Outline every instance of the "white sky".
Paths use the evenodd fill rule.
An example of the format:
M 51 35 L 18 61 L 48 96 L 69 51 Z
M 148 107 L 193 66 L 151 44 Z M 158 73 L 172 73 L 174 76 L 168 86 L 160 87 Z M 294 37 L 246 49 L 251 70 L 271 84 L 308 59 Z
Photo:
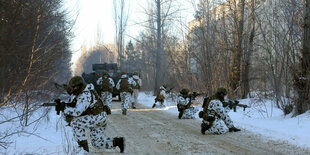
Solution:
M 74 51 L 72 60 L 73 62 L 79 57 L 80 49 L 83 44 L 89 47 L 95 45 L 96 39 L 100 35 L 100 43 L 114 43 L 115 29 L 114 21 L 113 16 L 113 0 L 65 0 L 67 8 L 74 13 L 73 17 L 76 17 L 78 11 L 78 15 L 74 29 L 73 29 L 75 37 L 70 48 Z M 132 36 L 137 36 L 144 28 L 135 23 L 146 20 L 142 18 L 146 16 L 145 15 L 143 9 L 147 8 L 147 2 L 153 0 L 125 0 L 128 4 L 125 6 L 130 7 L 129 12 L 129 19 L 126 34 Z M 177 0 L 181 2 L 180 3 L 188 6 L 189 10 L 185 10 L 183 11 L 186 17 L 187 22 L 193 18 L 193 9 L 191 5 L 191 0 Z

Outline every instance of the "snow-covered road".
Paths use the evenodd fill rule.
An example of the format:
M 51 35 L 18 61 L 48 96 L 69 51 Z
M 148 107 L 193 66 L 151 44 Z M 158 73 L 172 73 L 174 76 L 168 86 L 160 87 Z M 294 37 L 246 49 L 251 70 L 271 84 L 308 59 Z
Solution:
M 259 136 L 255 135 L 248 131 L 242 130 L 241 132 L 233 133 L 229 133 L 222 135 L 214 135 L 210 134 L 202 135 L 200 132 L 200 120 L 178 120 L 176 115 L 157 109 L 151 109 L 139 104 L 136 109 L 129 109 L 129 110 L 126 116 L 121 114 L 120 106 L 120 102 L 113 101 L 112 115 L 109 115 L 109 120 L 106 132 L 106 137 L 122 136 L 126 137 L 126 145 L 125 154 L 252 154 L 310 154 L 310 150 L 283 143 L 276 141 L 268 141 L 263 139 Z M 104 153 L 115 153 L 119 150 L 113 150 Z

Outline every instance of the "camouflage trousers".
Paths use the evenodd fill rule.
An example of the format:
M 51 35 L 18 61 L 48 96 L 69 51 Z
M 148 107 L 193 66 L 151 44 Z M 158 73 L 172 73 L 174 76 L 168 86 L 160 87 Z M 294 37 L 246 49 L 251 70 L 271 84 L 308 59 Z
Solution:
M 87 133 L 85 132 L 89 132 L 90 140 L 91 145 L 98 149 L 108 149 L 113 148 L 113 138 L 106 138 L 104 137 L 104 133 L 106 126 L 107 117 L 105 112 L 103 112 L 99 114 L 94 116 L 95 115 L 87 115 L 73 118 L 73 119 L 70 126 L 72 127 L 73 131 L 73 135 L 76 140 L 79 141 L 87 140 Z
M 131 96 L 132 100 L 131 103 L 132 101 L 132 107 L 135 107 L 138 102 L 139 89 L 133 89 L 132 98 Z
M 182 119 L 191 119 L 195 118 L 195 114 L 200 110 L 196 107 L 191 107 L 189 108 L 184 110 L 183 114 L 181 118 Z
M 226 115 L 223 119 L 221 119 L 217 117 L 215 119 L 211 128 L 210 128 L 206 131 L 212 133 L 217 134 L 223 134 L 227 132 L 228 132 L 228 128 L 229 128 L 233 127 L 233 123 L 229 116 L 230 115 Z M 203 123 L 207 123 L 208 124 L 209 122 L 203 120 Z
M 120 92 L 121 99 L 122 105 L 122 109 L 126 109 L 126 111 L 129 107 L 129 104 L 131 100 L 131 93 L 127 92 Z
M 154 103 L 156 109 L 157 108 L 165 108 L 167 106 L 164 105 L 164 101 L 162 102 L 159 101 Z
M 102 100 L 105 105 L 109 106 L 110 109 L 112 109 L 112 93 L 108 91 L 104 91 L 106 92 L 102 92 L 101 95 Z

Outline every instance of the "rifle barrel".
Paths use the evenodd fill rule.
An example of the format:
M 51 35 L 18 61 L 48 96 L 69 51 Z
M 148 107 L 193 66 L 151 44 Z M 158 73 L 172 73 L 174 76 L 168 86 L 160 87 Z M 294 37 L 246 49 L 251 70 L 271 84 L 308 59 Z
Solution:
M 56 106 L 58 104 L 56 103 L 44 103 L 40 106 Z

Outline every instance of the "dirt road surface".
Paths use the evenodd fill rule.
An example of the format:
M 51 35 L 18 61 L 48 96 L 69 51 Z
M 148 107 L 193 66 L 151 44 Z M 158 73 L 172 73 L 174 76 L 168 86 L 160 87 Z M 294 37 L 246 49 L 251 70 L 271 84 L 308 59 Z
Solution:
M 310 154 L 310 149 L 301 148 L 282 142 L 265 140 L 261 137 L 243 129 L 241 132 L 232 133 L 228 133 L 221 135 L 216 135 L 210 134 L 202 135 L 200 132 L 200 120 L 196 119 L 184 120 L 177 119 L 177 115 L 168 113 L 159 109 L 151 109 L 138 104 L 137 109 L 129 109 L 126 116 L 122 115 L 120 108 L 121 103 L 113 101 L 112 114 L 108 116 L 109 118 L 107 129 L 105 134 L 107 137 L 122 136 L 126 137 L 126 146 L 124 154 L 136 155 L 139 154 L 143 155 L 145 154 L 154 155 L 177 154 L 188 155 L 223 154 L 227 155 L 234 154 L 242 155 L 244 154 L 253 155 L 284 154 L 282 155 L 295 154 L 299 154 L 301 155 Z M 119 154 L 118 148 L 113 150 L 106 151 L 102 154 Z

